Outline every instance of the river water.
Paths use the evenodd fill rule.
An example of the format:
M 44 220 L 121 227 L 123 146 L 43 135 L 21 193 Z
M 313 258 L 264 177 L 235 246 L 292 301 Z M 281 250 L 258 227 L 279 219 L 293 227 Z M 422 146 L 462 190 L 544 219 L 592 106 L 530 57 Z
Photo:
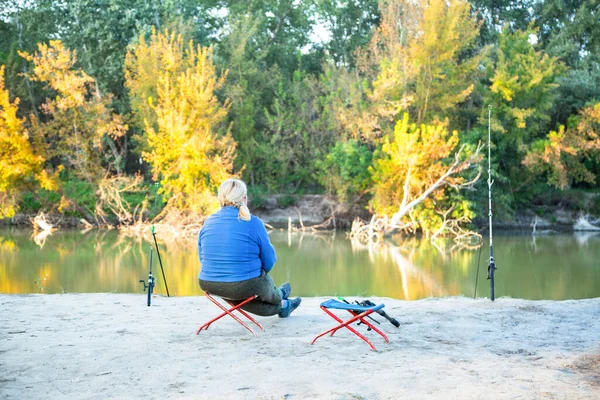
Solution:
M 315 235 L 275 231 L 270 235 L 277 252 L 278 262 L 271 273 L 276 283 L 291 282 L 293 289 L 292 295 L 307 296 L 379 296 L 411 300 L 424 298 L 461 295 L 473 297 L 475 289 L 478 264 L 477 297 L 489 297 L 489 282 L 486 278 L 489 249 L 487 240 L 481 249 L 454 247 L 452 241 L 434 244 L 427 239 L 409 238 L 396 238 L 374 248 L 353 246 L 343 232 Z M 100 292 L 142 293 L 141 279 L 147 279 L 151 236 L 145 240 L 123 236 L 116 231 L 58 231 L 42 240 L 34 240 L 29 230 L 0 229 L 0 293 L 77 293 Z M 575 234 L 534 237 L 530 235 L 497 233 L 494 239 L 494 251 L 497 265 L 496 278 L 496 297 L 508 296 L 513 298 L 562 300 L 600 297 L 600 234 Z M 178 296 L 202 295 L 197 283 L 197 275 L 200 267 L 195 241 L 164 243 L 158 241 L 170 294 Z M 165 284 L 154 252 L 154 274 L 157 278 L 156 293 L 165 294 Z

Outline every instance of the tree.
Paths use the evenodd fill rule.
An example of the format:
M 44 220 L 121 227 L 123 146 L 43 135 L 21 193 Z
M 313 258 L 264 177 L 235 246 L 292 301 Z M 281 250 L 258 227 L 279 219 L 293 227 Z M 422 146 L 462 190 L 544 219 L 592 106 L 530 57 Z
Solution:
M 200 1 L 188 0 L 166 1 L 126 0 L 71 0 L 67 2 L 54 1 L 53 8 L 61 11 L 56 23 L 56 29 L 66 46 L 77 51 L 79 60 L 78 66 L 94 77 L 101 92 L 113 94 L 118 109 L 123 113 L 127 112 L 126 91 L 124 85 L 123 66 L 128 46 L 141 34 L 148 34 L 153 27 L 160 30 L 172 25 L 187 26 L 190 38 L 205 43 L 209 34 L 214 34 L 214 19 L 209 16 L 207 10 L 216 4 L 213 0 Z
M 551 113 L 552 117 L 552 126 L 565 125 L 571 115 L 575 114 L 587 104 L 591 104 L 600 100 L 600 32 L 598 25 L 600 10 L 600 3 L 596 0 L 550 0 L 536 3 L 534 7 L 536 18 L 535 24 L 539 29 L 539 39 L 540 45 L 549 55 L 558 57 L 568 68 L 565 75 L 558 79 L 559 86 L 558 93 Z
M 292 0 L 259 0 L 249 2 L 245 0 L 226 0 L 225 4 L 229 14 L 227 23 L 222 25 L 236 26 L 237 22 L 249 17 L 252 20 L 258 23 L 257 29 L 251 40 L 247 45 L 250 59 L 260 61 L 267 68 L 277 66 L 285 78 L 290 79 L 302 61 L 302 57 L 298 56 L 302 49 L 310 44 L 309 35 L 311 28 L 311 20 L 312 2 Z
M 283 134 L 288 137 L 282 141 L 282 136 L 275 134 L 275 119 L 287 118 L 281 114 L 295 115 L 294 124 L 312 125 L 310 120 L 299 121 L 306 114 L 299 108 L 303 106 L 293 97 L 312 91 L 315 85 L 305 85 L 303 81 L 309 73 L 320 67 L 315 60 L 314 53 L 306 55 L 301 50 L 309 44 L 308 35 L 310 31 L 309 8 L 306 2 L 296 3 L 289 1 L 268 1 L 246 2 L 230 1 L 224 34 L 216 48 L 215 63 L 221 68 L 230 71 L 224 87 L 224 95 L 231 100 L 231 108 L 228 115 L 232 134 L 238 145 L 235 167 L 251 185 L 257 185 L 268 190 L 293 190 L 297 185 L 306 183 L 305 177 L 290 186 L 289 182 L 296 176 L 305 176 L 306 165 L 285 175 L 280 167 L 296 161 L 286 158 L 289 154 L 286 141 L 303 141 L 289 138 L 289 131 Z M 286 149 L 273 147 L 276 143 L 281 144 Z M 283 90 L 294 91 L 293 95 L 285 94 Z
M 154 32 L 148 45 L 140 37 L 140 44 L 127 57 L 127 74 L 130 97 L 136 101 L 137 119 L 145 118 L 145 149 L 141 155 L 151 164 L 154 179 L 161 182 L 161 192 L 167 197 L 170 204 L 180 210 L 204 214 L 215 209 L 214 192 L 220 183 L 230 175 L 233 167 L 235 143 L 228 133 L 222 135 L 219 130 L 225 120 L 229 104 L 228 100 L 221 105 L 214 92 L 224 87 L 226 73 L 218 79 L 212 59 L 213 49 L 194 45 L 191 41 L 185 46 L 182 36 L 167 31 L 163 34 Z M 149 82 L 145 79 L 150 76 L 154 78 Z
M 38 109 L 44 96 L 43 85 L 36 84 L 28 79 L 29 67 L 28 62 L 18 55 L 19 51 L 35 52 L 37 43 L 48 41 L 57 30 L 57 22 L 60 18 L 60 10 L 56 5 L 56 0 L 38 0 L 24 2 L 12 2 L 10 7 L 0 7 L 0 27 L 0 52 L 4 53 L 0 63 L 6 65 L 5 74 L 5 83 L 6 87 L 12 95 L 21 99 L 19 111 L 22 115 L 28 115 L 32 113 L 39 119 Z
M 319 101 L 323 111 L 320 117 L 327 128 L 333 131 L 336 142 L 343 142 L 352 139 L 374 147 L 378 144 L 383 134 L 381 125 L 377 114 L 373 109 L 373 105 L 369 97 L 371 90 L 369 78 L 361 75 L 355 70 L 351 70 L 346 67 L 338 67 L 327 63 L 320 78 L 321 93 Z
M 372 31 L 378 26 L 380 18 L 378 4 L 378 0 L 352 0 L 341 2 L 334 0 L 319 0 L 317 3 L 319 18 L 322 22 L 330 35 L 329 39 L 324 45 L 327 50 L 328 54 L 337 66 L 344 66 L 351 67 L 355 66 L 355 54 L 356 49 L 368 44 Z
M 491 85 L 485 97 L 485 103 L 493 106 L 491 129 L 498 134 L 496 143 L 502 156 L 509 161 L 509 179 L 519 180 L 522 184 L 527 181 L 523 175 L 522 161 L 530 143 L 548 132 L 548 127 L 551 120 L 550 113 L 556 95 L 557 79 L 564 70 L 563 66 L 557 58 L 551 57 L 535 47 L 530 41 L 531 36 L 536 34 L 536 30 L 532 28 L 524 31 L 509 32 L 506 28 L 500 36 L 495 64 L 489 63 L 487 67 Z M 482 125 L 487 125 L 487 112 L 484 119 L 482 114 Z
M 574 183 L 585 182 L 595 186 L 597 177 L 588 163 L 596 162 L 596 167 L 600 162 L 600 103 L 582 109 L 579 116 L 570 118 L 570 126 L 566 129 L 562 124 L 557 131 L 551 131 L 546 138 L 535 141 L 523 162 L 525 166 L 537 175 L 545 175 L 549 184 L 559 189 L 566 189 Z
M 11 103 L 9 93 L 4 84 L 5 67 L 0 65 L 0 219 L 12 217 L 16 212 L 20 195 L 27 190 L 33 192 L 39 187 L 49 190 L 55 189 L 55 179 L 43 169 L 44 159 L 41 155 L 35 153 L 29 141 L 28 131 L 24 127 L 24 120 L 17 117 L 19 99 L 17 98 Z
M 333 144 L 334 138 L 329 129 L 321 124 L 319 117 L 321 113 L 321 106 L 319 102 L 320 89 L 317 80 L 309 76 L 304 71 L 300 70 L 295 72 L 291 82 L 281 82 L 275 93 L 273 104 L 269 109 L 265 109 L 267 125 L 264 135 L 264 141 L 258 146 L 265 146 L 263 153 L 267 156 L 264 161 L 267 165 L 267 182 L 272 189 L 279 185 L 278 191 L 293 192 L 301 186 L 307 187 L 313 182 L 316 171 L 315 160 L 322 158 L 327 149 Z
M 479 148 L 463 145 L 458 148 L 459 139 L 457 130 L 451 132 L 442 124 L 429 125 L 410 123 L 406 113 L 403 119 L 396 122 L 393 138 L 384 138 L 382 149 L 382 157 L 375 162 L 373 175 L 374 185 L 371 205 L 376 213 L 390 218 L 389 227 L 393 229 L 414 229 L 419 228 L 428 235 L 450 233 L 457 235 L 464 233 L 460 226 L 469 222 L 474 215 L 469 202 L 456 193 L 458 189 L 471 186 L 478 180 L 479 174 L 470 177 L 470 169 L 480 161 Z
M 568 123 L 568 119 L 586 106 L 586 104 L 591 104 L 600 101 L 600 63 L 589 62 L 589 65 L 584 65 L 577 69 L 570 69 L 563 75 L 556 80 L 559 85 L 551 112 L 552 118 L 551 126 L 564 125 Z
M 94 79 L 81 70 L 74 68 L 77 59 L 76 52 L 66 49 L 61 41 L 50 41 L 49 45 L 45 44 L 38 44 L 38 52 L 32 55 L 26 52 L 19 53 L 26 59 L 34 64 L 33 73 L 28 79 L 43 83 L 56 94 L 54 98 L 46 100 L 42 108 L 49 121 L 34 123 L 35 136 L 44 139 L 48 159 L 56 158 L 74 175 L 91 183 L 96 183 L 108 169 L 120 174 L 123 165 L 125 148 L 119 146 L 118 140 L 125 135 L 127 128 L 120 116 L 110 112 L 111 95 L 102 96 L 97 90 Z
M 466 100 L 472 91 L 480 58 L 475 51 L 475 40 L 478 35 L 479 25 L 470 13 L 470 4 L 463 0 L 420 0 L 416 2 L 404 0 L 382 3 L 382 20 L 370 43 L 368 50 L 362 54 L 360 63 L 365 71 L 374 73 L 372 100 L 374 104 L 374 112 L 392 122 L 401 110 L 408 111 L 412 119 L 419 123 L 437 118 L 439 120 L 452 116 L 457 105 Z
M 257 40 L 261 24 L 261 17 L 255 17 L 251 15 L 244 15 L 238 19 L 230 18 L 230 29 L 228 33 L 222 40 L 217 52 L 217 58 L 224 69 L 229 71 L 223 90 L 225 95 L 231 102 L 231 107 L 228 114 L 228 120 L 231 126 L 231 133 L 237 144 L 237 156 L 235 162 L 235 170 L 240 171 L 244 179 L 252 185 L 268 186 L 266 178 L 270 154 L 264 154 L 270 149 L 262 145 L 269 140 L 263 136 L 268 122 L 263 108 L 271 105 L 277 86 L 283 79 L 280 69 L 277 65 L 268 66 L 265 59 L 266 53 L 257 51 L 254 44 Z
M 339 201 L 346 202 L 354 195 L 365 195 L 370 189 L 372 181 L 371 177 L 373 157 L 373 152 L 367 145 L 361 144 L 357 139 L 349 139 L 351 140 L 337 142 L 323 160 L 316 160 L 316 166 L 319 170 L 317 176 L 318 180 L 328 191 L 336 194 Z
M 547 0 L 542 2 L 536 2 L 533 8 L 536 18 L 535 24 L 539 29 L 540 42 L 544 49 L 551 55 L 560 57 L 568 65 L 577 69 L 583 64 L 590 62 L 600 62 L 600 31 L 598 27 L 598 20 L 600 16 L 600 5 L 597 0 Z
M 144 132 L 147 125 L 154 129 L 158 129 L 155 112 L 153 107 L 152 100 L 157 98 L 158 92 L 157 77 L 161 74 L 167 74 L 174 79 L 195 64 L 194 56 L 188 53 L 192 40 L 189 36 L 177 33 L 173 30 L 166 29 L 162 32 L 157 31 L 156 27 L 152 27 L 150 36 L 147 40 L 144 33 L 140 34 L 135 45 L 130 48 L 125 57 L 124 66 L 125 86 L 128 92 L 133 124 L 139 132 L 134 138 L 138 143 L 138 150 L 147 151 L 147 139 Z
M 313 123 L 316 129 L 323 133 L 327 132 L 329 137 L 315 163 L 317 170 L 315 176 L 320 184 L 324 186 L 329 193 L 335 193 L 340 201 L 357 201 L 371 189 L 371 176 L 370 167 L 380 145 L 382 132 L 377 116 L 371 112 L 371 104 L 368 98 L 370 90 L 367 79 L 343 66 L 337 66 L 329 63 L 323 66 L 323 73 L 319 78 L 316 120 Z
M 493 44 L 497 43 L 499 34 L 501 33 L 504 27 L 508 27 L 511 31 L 522 30 L 526 29 L 532 21 L 536 19 L 535 7 L 539 3 L 535 0 L 470 0 L 474 13 L 484 21 L 481 27 L 481 40 L 483 45 Z

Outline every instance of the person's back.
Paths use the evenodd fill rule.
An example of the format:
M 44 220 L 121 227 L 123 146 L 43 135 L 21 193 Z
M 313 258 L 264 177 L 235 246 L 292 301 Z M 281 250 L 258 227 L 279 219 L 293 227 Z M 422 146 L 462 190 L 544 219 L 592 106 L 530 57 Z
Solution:
M 246 187 L 243 181 L 230 178 L 219 187 L 219 200 L 221 207 L 219 211 L 207 218 L 200 232 L 198 240 L 198 252 L 202 267 L 198 278 L 201 290 L 235 301 L 243 300 L 255 294 L 259 297 L 241 308 L 255 314 L 265 316 L 277 314 L 281 317 L 287 317 L 301 302 L 300 298 L 287 300 L 291 290 L 289 282 L 277 288 L 268 273 L 273 267 L 276 261 L 275 250 L 271 244 L 263 222 L 255 216 L 251 216 L 247 207 Z
M 199 250 L 202 263 L 202 268 L 199 278 L 203 280 L 227 282 L 242 281 L 260 276 L 262 268 L 269 273 L 276 261 L 275 251 L 269 240 L 265 227 L 261 220 L 253 215 L 249 221 L 242 221 L 238 215 L 238 209 L 232 206 L 225 206 L 206 220 L 200 233 L 199 242 Z

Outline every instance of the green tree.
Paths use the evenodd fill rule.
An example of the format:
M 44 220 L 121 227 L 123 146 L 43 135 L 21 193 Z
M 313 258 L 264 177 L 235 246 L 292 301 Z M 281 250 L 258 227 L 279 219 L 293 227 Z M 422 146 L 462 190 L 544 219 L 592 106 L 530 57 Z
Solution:
M 552 126 L 563 125 L 567 124 L 569 117 L 575 114 L 587 104 L 597 102 L 600 98 L 600 32 L 598 25 L 600 10 L 600 5 L 597 0 L 551 0 L 536 3 L 534 8 L 536 17 L 535 25 L 539 28 L 539 37 L 540 45 L 549 55 L 559 57 L 569 68 L 566 74 L 559 78 L 558 96 L 551 111 L 552 119 Z
M 600 31 L 597 26 L 600 16 L 600 5 L 597 0 L 548 0 L 541 2 L 535 2 L 534 7 L 536 18 L 535 24 L 539 29 L 539 36 L 542 47 L 551 55 L 560 57 L 567 65 L 577 68 L 583 64 L 590 62 L 600 62 Z
M 530 23 L 538 17 L 535 11 L 536 4 L 541 3 L 535 0 L 469 0 L 474 12 L 483 22 L 481 29 L 481 42 L 485 45 L 493 44 L 497 43 L 499 34 L 501 33 L 504 27 L 509 27 L 510 31 L 527 29 Z
M 269 150 L 260 144 L 266 141 L 262 134 L 266 130 L 267 120 L 264 109 L 272 103 L 273 95 L 279 82 L 283 80 L 280 70 L 277 66 L 267 66 L 265 58 L 266 53 L 257 53 L 256 48 L 252 45 L 255 41 L 261 25 L 260 18 L 247 15 L 238 19 L 230 18 L 231 30 L 221 41 L 216 58 L 223 68 L 227 68 L 229 72 L 223 90 L 225 96 L 232 101 L 228 116 L 231 127 L 231 133 L 237 144 L 237 156 L 235 162 L 235 171 L 241 171 L 243 178 L 252 185 L 266 185 L 265 179 L 265 170 L 266 166 L 264 162 L 270 155 L 263 153 Z
M 275 65 L 279 68 L 285 78 L 290 79 L 302 60 L 298 55 L 302 49 L 309 45 L 309 35 L 311 27 L 312 2 L 299 2 L 295 0 L 259 0 L 250 2 L 242 0 L 229 0 L 224 3 L 228 12 L 227 23 L 234 26 L 240 21 L 248 17 L 259 25 L 247 46 L 247 50 L 251 60 L 261 60 L 266 67 L 270 68 Z
M 6 65 L 5 74 L 5 83 L 6 87 L 12 95 L 21 99 L 19 110 L 20 115 L 27 115 L 34 113 L 39 120 L 38 110 L 46 93 L 42 84 L 32 82 L 27 78 L 30 66 L 18 53 L 20 51 L 33 52 L 37 51 L 37 43 L 46 42 L 56 33 L 57 25 L 60 15 L 60 11 L 55 5 L 55 0 L 37 0 L 33 2 L 14 2 L 8 7 L 0 7 L 0 56 L 0 63 Z
M 557 80 L 559 86 L 557 90 L 557 95 L 553 103 L 552 109 L 550 113 L 552 117 L 551 126 L 564 125 L 568 123 L 569 117 L 577 113 L 588 104 L 594 103 L 600 101 L 600 63 L 591 62 L 576 69 L 568 69 L 564 75 L 560 76 Z
M 582 109 L 579 116 L 571 118 L 568 129 L 561 125 L 557 131 L 551 131 L 545 139 L 540 139 L 531 144 L 531 148 L 524 160 L 524 165 L 537 175 L 545 176 L 549 184 L 559 189 L 565 189 L 578 182 L 585 182 L 593 186 L 596 184 L 597 178 L 591 164 L 595 163 L 597 171 L 600 163 L 600 103 Z
M 366 145 L 362 144 L 357 140 L 351 139 L 344 142 L 337 142 L 323 160 L 316 160 L 316 166 L 319 170 L 317 174 L 318 181 L 329 191 L 336 194 L 339 201 L 346 202 L 354 195 L 364 195 L 370 190 L 372 182 L 371 179 L 373 156 L 373 151 Z
M 490 77 L 490 88 L 485 98 L 485 102 L 493 107 L 491 127 L 497 134 L 495 142 L 501 154 L 509 162 L 508 169 L 509 178 L 523 185 L 527 180 L 523 175 L 522 161 L 530 143 L 544 135 L 551 120 L 549 112 L 552 108 L 558 86 L 557 79 L 565 69 L 557 58 L 549 56 L 534 46 L 530 41 L 531 36 L 537 34 L 534 28 L 510 33 L 507 29 L 500 36 L 497 51 L 496 63 L 488 63 L 488 73 Z M 487 125 L 487 112 L 481 123 Z
M 336 193 L 340 201 L 348 201 L 366 194 L 371 188 L 371 172 L 372 160 L 377 157 L 373 153 L 379 148 L 382 132 L 376 115 L 370 112 L 371 104 L 368 97 L 369 87 L 367 80 L 348 68 L 326 64 L 320 79 L 320 86 L 319 102 L 320 108 L 319 119 L 321 130 L 327 130 L 331 132 L 333 145 L 323 150 L 322 157 L 317 160 L 317 180 L 331 193 Z
M 320 21 L 328 31 L 329 39 L 324 45 L 330 58 L 333 60 L 336 65 L 352 67 L 355 65 L 355 52 L 357 48 L 364 46 L 368 43 L 372 32 L 379 24 L 380 14 L 379 16 L 378 0 L 351 0 L 343 2 L 332 0 L 317 0 L 317 8 Z
M 322 158 L 334 139 L 331 131 L 322 126 L 321 121 L 318 117 L 321 112 L 319 101 L 320 90 L 317 81 L 302 71 L 296 71 L 292 80 L 288 84 L 281 82 L 275 94 L 275 98 L 271 107 L 265 110 L 267 121 L 267 128 L 264 134 L 265 140 L 258 146 L 264 146 L 266 173 L 265 181 L 270 188 L 285 192 L 294 191 L 301 186 L 308 186 L 313 182 L 316 171 L 315 160 Z

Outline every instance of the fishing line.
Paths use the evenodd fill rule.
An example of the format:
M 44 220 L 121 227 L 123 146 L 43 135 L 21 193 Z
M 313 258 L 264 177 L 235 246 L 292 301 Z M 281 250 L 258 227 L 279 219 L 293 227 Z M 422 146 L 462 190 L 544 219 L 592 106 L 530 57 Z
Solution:
M 162 274 L 165 285 L 166 291 L 169 298 L 170 296 L 169 291 L 164 271 L 159 249 L 156 238 L 154 226 L 153 224 L 151 227 L 151 233 L 152 233 L 156 249 Z
M 476 274 L 475 285 L 474 295 L 473 298 L 476 299 L 477 288 L 479 271 L 481 254 L 482 253 L 482 249 L 484 245 L 483 239 L 482 238 L 482 243 L 479 249 L 479 252 L 478 261 Z

